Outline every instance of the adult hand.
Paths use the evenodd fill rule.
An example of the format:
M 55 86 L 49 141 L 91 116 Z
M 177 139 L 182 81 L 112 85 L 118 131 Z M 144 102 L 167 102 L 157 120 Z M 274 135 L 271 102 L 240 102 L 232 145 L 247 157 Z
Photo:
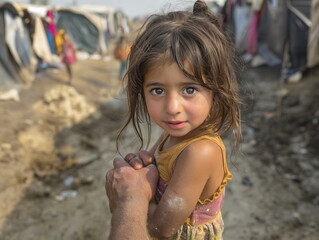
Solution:
M 156 166 L 152 164 L 138 170 L 133 169 L 125 160 L 119 157 L 116 157 L 113 162 L 114 169 L 109 170 L 106 174 L 106 182 L 105 187 L 106 193 L 109 199 L 109 205 L 111 212 L 116 208 L 118 203 L 129 201 L 145 201 L 149 202 L 155 194 L 156 186 L 158 178 L 158 172 Z
M 142 150 L 137 153 L 136 154 L 132 153 L 127 154 L 124 159 L 135 169 L 137 170 L 147 166 L 153 163 L 155 163 L 155 160 L 153 155 L 147 151 L 143 150 Z

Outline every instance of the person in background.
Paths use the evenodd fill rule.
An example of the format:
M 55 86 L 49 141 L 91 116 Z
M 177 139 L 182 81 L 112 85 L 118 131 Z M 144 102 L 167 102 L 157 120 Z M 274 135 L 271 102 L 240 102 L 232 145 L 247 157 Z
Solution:
M 54 17 L 54 13 L 52 10 L 48 10 L 46 14 L 47 26 L 46 31 L 48 40 L 51 53 L 56 54 L 56 44 L 55 40 L 58 33 L 57 31 L 55 22 Z
M 119 75 L 119 79 L 122 80 L 125 74 L 127 67 L 127 58 L 129 54 L 131 45 L 129 45 L 128 38 L 125 36 L 121 36 L 116 44 L 116 45 L 114 49 L 114 55 L 115 59 L 119 60 L 120 62 Z
M 67 71 L 68 79 L 68 84 L 71 85 L 72 83 L 73 76 L 72 65 L 73 64 L 76 62 L 76 54 L 74 45 L 70 38 L 69 34 L 65 32 L 63 32 L 62 36 L 61 55 L 61 59 L 62 61 L 65 65 Z
M 225 132 L 232 131 L 237 142 L 241 137 L 240 119 L 240 99 L 234 64 L 234 57 L 230 41 L 223 32 L 220 19 L 209 10 L 205 2 L 197 0 L 193 7 L 193 12 L 183 11 L 177 11 L 166 14 L 151 16 L 144 25 L 144 29 L 138 36 L 131 48 L 127 77 L 126 87 L 129 110 L 128 117 L 117 139 L 117 147 L 119 152 L 119 142 L 127 126 L 133 126 L 143 148 L 143 131 L 140 123 L 146 121 L 151 131 L 151 121 L 157 124 L 164 131 L 150 150 L 149 154 L 156 163 L 159 173 L 159 179 L 155 195 L 155 201 L 150 202 L 148 213 L 148 231 L 153 239 L 222 239 L 224 225 L 221 211 L 225 193 L 226 184 L 232 177 L 227 165 L 226 156 L 226 150 L 221 137 Z M 124 159 L 140 172 L 146 164 L 140 152 L 127 154 Z M 122 170 L 123 178 L 131 178 Z M 137 168 L 137 161 L 141 161 Z

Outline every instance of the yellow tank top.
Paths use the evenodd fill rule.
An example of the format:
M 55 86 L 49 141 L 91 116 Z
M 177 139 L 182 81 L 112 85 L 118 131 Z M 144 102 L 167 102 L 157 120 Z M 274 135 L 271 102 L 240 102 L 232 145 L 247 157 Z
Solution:
M 174 169 L 175 163 L 177 158 L 182 152 L 185 148 L 194 142 L 200 140 L 207 139 L 217 144 L 221 148 L 222 152 L 223 167 L 224 171 L 224 176 L 222 182 L 216 191 L 210 199 L 207 199 L 203 202 L 199 200 L 199 202 L 203 204 L 211 201 L 217 198 L 222 193 L 225 186 L 228 180 L 232 179 L 232 175 L 229 170 L 227 165 L 226 156 L 226 151 L 225 146 L 222 140 L 219 135 L 216 134 L 212 135 L 208 134 L 205 135 L 188 139 L 178 144 L 164 150 L 163 149 L 163 145 L 167 140 L 169 136 L 166 136 L 163 140 L 159 145 L 156 151 L 155 156 L 160 176 L 165 183 L 169 182 L 172 176 Z

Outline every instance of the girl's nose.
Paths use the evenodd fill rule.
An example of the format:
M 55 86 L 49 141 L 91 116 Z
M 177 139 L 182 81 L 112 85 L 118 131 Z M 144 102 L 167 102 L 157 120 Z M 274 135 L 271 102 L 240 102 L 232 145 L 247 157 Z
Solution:
M 167 95 L 166 108 L 166 112 L 170 115 L 175 115 L 179 113 L 180 113 L 181 101 L 181 100 L 178 95 L 172 94 L 168 96 Z

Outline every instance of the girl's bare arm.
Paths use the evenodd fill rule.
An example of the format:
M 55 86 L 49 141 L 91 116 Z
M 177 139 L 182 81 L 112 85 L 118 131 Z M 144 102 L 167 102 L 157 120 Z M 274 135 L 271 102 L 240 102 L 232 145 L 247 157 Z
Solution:
M 173 236 L 189 216 L 194 209 L 198 199 L 207 198 L 213 195 L 213 194 L 223 180 L 223 169 L 222 152 L 218 145 L 208 140 L 202 140 L 192 144 L 186 148 L 178 158 L 174 170 L 173 175 L 165 192 L 158 205 L 149 209 L 151 211 L 149 217 L 149 231 L 151 235 L 160 238 L 167 238 Z

